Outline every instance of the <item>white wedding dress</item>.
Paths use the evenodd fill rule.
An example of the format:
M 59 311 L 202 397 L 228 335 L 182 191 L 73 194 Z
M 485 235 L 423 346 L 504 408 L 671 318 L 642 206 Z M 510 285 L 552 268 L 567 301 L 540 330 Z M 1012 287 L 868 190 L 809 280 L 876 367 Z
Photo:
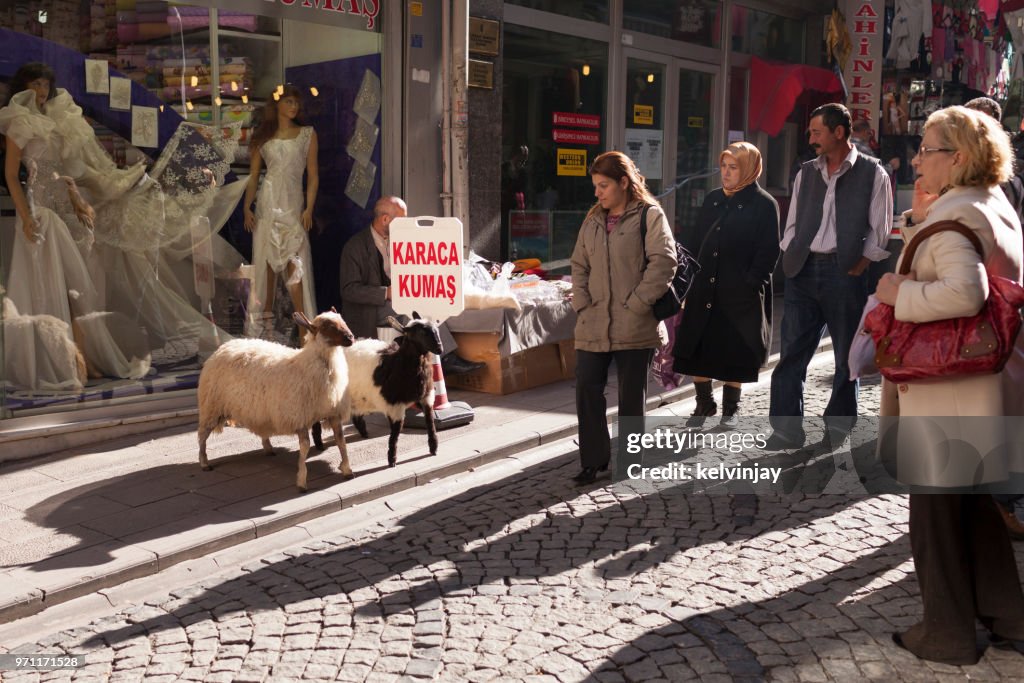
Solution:
M 313 288 L 311 249 L 308 234 L 302 224 L 304 197 L 302 181 L 305 170 L 313 128 L 305 125 L 296 137 L 291 139 L 272 138 L 261 145 L 260 154 L 267 169 L 257 196 L 256 207 L 256 225 L 253 238 L 253 284 L 250 301 L 251 322 L 256 322 L 268 303 L 261 300 L 267 289 L 267 265 L 280 277 L 286 278 L 289 263 L 296 264 L 290 283 L 302 279 L 303 310 L 311 319 L 317 312 Z
M 230 338 L 198 310 L 199 300 L 194 291 L 191 255 L 205 241 L 213 259 L 209 267 L 238 268 L 242 257 L 216 235 L 244 190 L 244 180 L 221 187 L 228 165 L 223 151 L 186 123 L 179 126 L 148 176 L 143 163 L 119 170 L 97 141 L 93 130 L 67 91 L 60 89 L 41 112 L 31 91 L 19 93 L 0 112 L 0 131 L 23 150 L 23 163 L 29 171 L 27 195 L 43 241 L 30 244 L 18 219 L 6 292 L 18 316 L 50 316 L 64 322 L 69 337 L 73 331 L 91 374 L 114 378 L 139 379 L 149 372 L 152 355 L 194 357 L 203 337 L 215 345 Z M 6 380 L 21 388 L 56 390 L 82 389 L 81 378 L 67 362 L 53 362 L 52 340 L 27 344 L 23 333 L 16 343 L 4 339 Z M 55 175 L 71 176 L 96 213 L 94 234 L 76 218 L 66 183 Z M 194 218 L 209 216 L 209 229 L 196 231 Z

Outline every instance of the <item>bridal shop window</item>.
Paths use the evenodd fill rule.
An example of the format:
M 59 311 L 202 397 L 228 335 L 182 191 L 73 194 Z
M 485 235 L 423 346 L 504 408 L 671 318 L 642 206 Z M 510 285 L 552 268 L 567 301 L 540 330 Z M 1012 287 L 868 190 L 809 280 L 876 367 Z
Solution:
M 352 4 L 354 11 L 326 13 L 260 0 L 196 1 L 186 5 L 156 0 L 53 1 L 17 0 L 0 4 L 0 107 L 3 161 L 0 204 L 0 420 L 87 408 L 125 406 L 195 390 L 203 361 L 223 342 L 239 336 L 256 336 L 291 345 L 298 343 L 290 313 L 299 306 L 310 316 L 337 303 L 338 223 L 362 223 L 380 192 L 382 15 L 373 3 Z M 254 223 L 247 227 L 243 206 L 251 165 L 251 139 L 266 114 L 295 101 L 295 112 L 262 147 L 259 177 L 252 183 Z

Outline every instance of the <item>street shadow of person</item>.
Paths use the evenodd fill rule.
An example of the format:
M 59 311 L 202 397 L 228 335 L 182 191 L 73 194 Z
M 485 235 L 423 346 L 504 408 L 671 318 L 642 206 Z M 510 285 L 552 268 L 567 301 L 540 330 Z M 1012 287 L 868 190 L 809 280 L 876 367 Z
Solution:
M 736 543 L 765 533 L 789 529 L 835 513 L 853 501 L 835 500 L 829 506 L 803 505 L 798 512 L 774 503 L 765 514 L 755 496 L 687 496 L 677 491 L 636 492 L 617 484 L 580 491 L 569 488 L 569 474 L 575 469 L 573 453 L 552 462 L 540 463 L 495 483 L 479 486 L 394 521 L 395 530 L 370 540 L 359 540 L 362 533 L 319 542 L 314 548 L 272 556 L 225 581 L 178 592 L 166 610 L 145 610 L 128 625 L 99 631 L 89 642 L 115 644 L 144 630 L 152 632 L 230 612 L 277 610 L 305 601 L 323 599 L 350 608 L 356 622 L 379 620 L 396 613 L 415 614 L 447 597 L 472 595 L 486 587 L 505 591 L 513 582 L 540 581 L 589 565 L 612 561 L 600 569 L 612 578 L 623 575 L 623 561 L 631 573 L 641 573 L 673 557 L 711 543 Z M 273 595 L 253 588 L 274 585 Z

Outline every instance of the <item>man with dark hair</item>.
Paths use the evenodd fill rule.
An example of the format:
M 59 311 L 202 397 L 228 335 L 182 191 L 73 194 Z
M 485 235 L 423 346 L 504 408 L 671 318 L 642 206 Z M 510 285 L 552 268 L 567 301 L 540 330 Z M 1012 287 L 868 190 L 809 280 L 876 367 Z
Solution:
M 869 157 L 878 158 L 871 146 L 870 142 L 872 135 L 871 125 L 867 120 L 859 119 L 853 122 L 850 139 L 860 154 Z M 899 157 L 894 157 L 882 165 L 883 170 L 893 179 L 900 166 L 901 162 Z
M 802 447 L 805 437 L 802 418 L 804 411 L 803 393 L 806 369 L 827 326 L 832 339 L 835 361 L 832 393 L 824 414 L 829 446 L 839 446 L 856 423 L 859 382 L 849 378 L 848 353 L 868 295 L 868 264 L 889 258 L 886 248 L 892 224 L 893 199 L 890 181 L 876 159 L 860 154 L 850 140 L 852 123 L 849 111 L 842 104 L 826 104 L 812 111 L 810 122 L 810 142 L 819 156 L 803 165 L 796 178 L 781 245 L 785 283 L 781 357 L 772 375 L 769 413 L 773 431 L 766 448 L 773 450 Z
M 965 107 L 987 114 L 995 120 L 1001 123 L 1002 115 L 1002 110 L 1000 104 L 991 98 L 982 96 L 975 98 L 965 103 Z

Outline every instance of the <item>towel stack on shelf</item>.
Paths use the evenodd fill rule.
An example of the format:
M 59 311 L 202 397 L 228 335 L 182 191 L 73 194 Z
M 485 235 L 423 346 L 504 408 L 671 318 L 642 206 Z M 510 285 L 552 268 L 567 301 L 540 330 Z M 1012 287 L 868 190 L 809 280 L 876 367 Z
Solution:
M 129 42 L 150 40 L 163 38 L 171 35 L 172 28 L 168 21 L 170 11 L 165 0 L 117 0 L 118 39 L 122 42 Z

